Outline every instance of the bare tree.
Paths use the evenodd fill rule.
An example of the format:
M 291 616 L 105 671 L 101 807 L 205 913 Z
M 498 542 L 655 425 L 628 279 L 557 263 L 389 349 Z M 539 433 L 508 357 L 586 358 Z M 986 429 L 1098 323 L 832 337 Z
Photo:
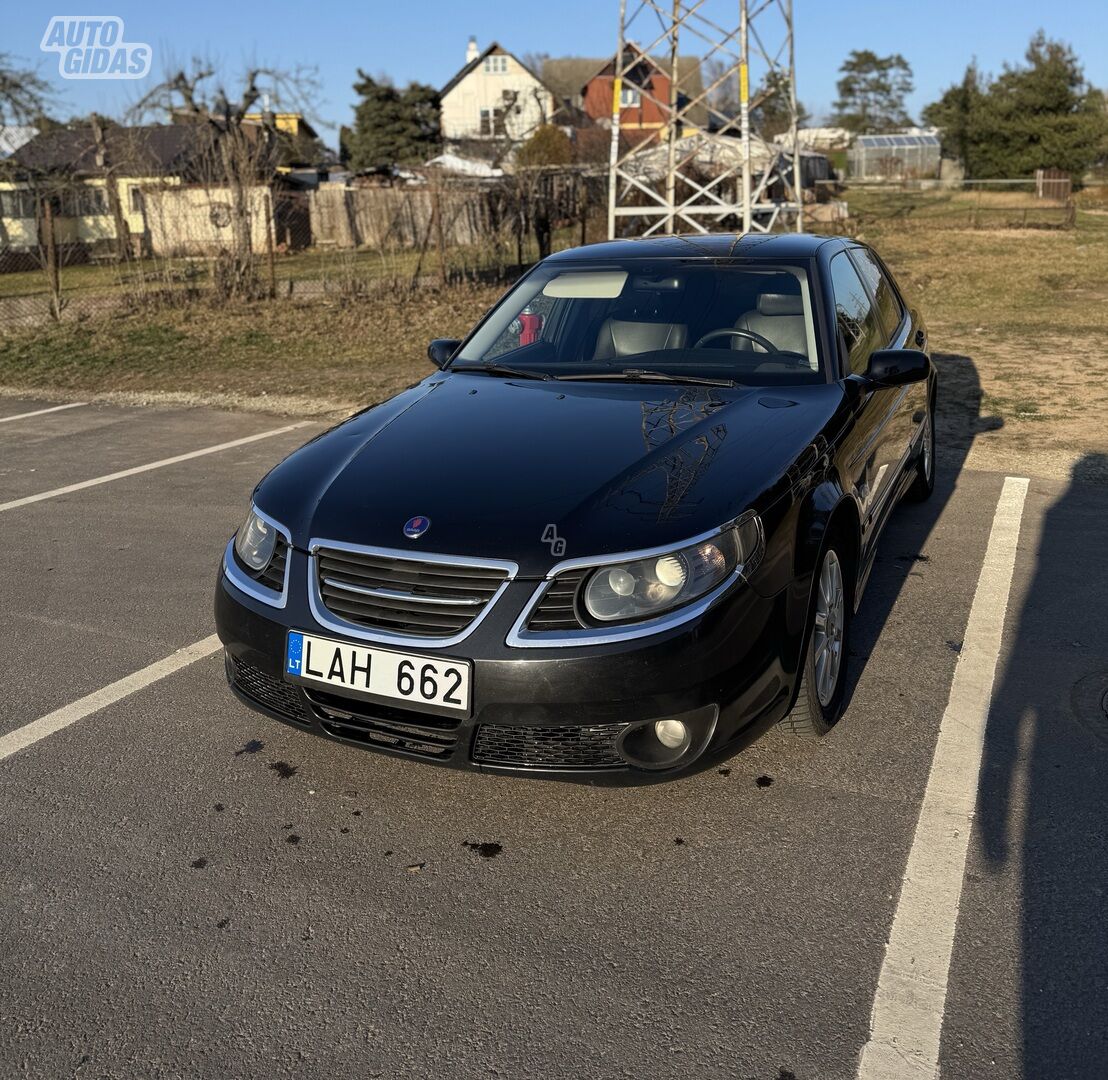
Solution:
M 50 87 L 34 67 L 21 67 L 18 60 L 7 53 L 0 52 L 0 123 L 23 122 L 30 120 L 44 112 L 46 106 L 54 98 Z
M 278 135 L 271 109 L 278 106 L 306 113 L 320 88 L 316 69 L 300 67 L 290 71 L 266 67 L 249 68 L 243 75 L 239 92 L 229 95 L 214 68 L 195 58 L 190 71 L 177 70 L 143 96 L 130 111 L 135 119 L 160 112 L 197 125 L 204 179 L 229 192 L 232 242 L 221 291 L 229 296 L 252 295 L 257 289 L 251 229 L 251 191 L 268 181 L 275 171 Z

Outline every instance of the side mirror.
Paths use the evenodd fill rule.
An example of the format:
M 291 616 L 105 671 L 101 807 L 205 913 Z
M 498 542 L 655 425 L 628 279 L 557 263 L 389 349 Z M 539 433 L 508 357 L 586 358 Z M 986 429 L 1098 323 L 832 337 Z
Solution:
M 441 369 L 451 358 L 457 350 L 461 343 L 461 339 L 435 339 L 430 342 L 427 352 L 428 357 L 435 366 Z
M 884 386 L 898 386 L 923 381 L 931 374 L 931 363 L 927 354 L 919 350 L 903 349 L 885 349 L 876 351 L 870 356 L 865 376 L 869 381 Z

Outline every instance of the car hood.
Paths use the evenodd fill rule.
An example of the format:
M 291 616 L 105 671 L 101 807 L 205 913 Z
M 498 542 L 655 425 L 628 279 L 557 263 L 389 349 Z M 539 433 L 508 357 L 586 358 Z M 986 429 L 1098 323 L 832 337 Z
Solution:
M 649 383 L 523 381 L 478 375 L 440 374 L 326 432 L 290 456 L 268 475 L 254 494 L 259 507 L 291 529 L 295 546 L 324 539 L 396 549 L 509 560 L 519 564 L 521 576 L 543 576 L 556 561 L 679 542 L 715 527 L 768 498 L 827 423 L 843 397 L 838 386 L 736 389 Z M 407 540 L 402 527 L 417 515 L 431 520 L 420 539 Z

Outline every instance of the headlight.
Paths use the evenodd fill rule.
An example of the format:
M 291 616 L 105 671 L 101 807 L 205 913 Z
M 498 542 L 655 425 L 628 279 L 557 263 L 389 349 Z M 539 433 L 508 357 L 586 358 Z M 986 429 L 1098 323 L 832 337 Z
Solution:
M 237 531 L 235 541 L 235 552 L 244 565 L 256 572 L 262 571 L 269 563 L 274 553 L 278 533 L 276 528 L 257 514 L 252 506 L 250 511 L 242 525 Z
M 750 513 L 734 525 L 706 540 L 664 554 L 599 568 L 588 578 L 583 595 L 583 606 L 590 617 L 601 622 L 634 621 L 654 616 L 703 596 L 736 572 L 752 573 L 762 553 L 762 526 L 757 516 Z

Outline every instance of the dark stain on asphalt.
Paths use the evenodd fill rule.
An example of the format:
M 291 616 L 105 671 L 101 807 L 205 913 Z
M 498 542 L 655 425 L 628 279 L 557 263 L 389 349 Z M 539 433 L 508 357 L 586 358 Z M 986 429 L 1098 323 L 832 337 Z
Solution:
M 501 844 L 496 842 L 462 842 L 464 846 L 477 853 L 483 858 L 489 859 L 494 858 L 501 854 L 503 849 Z
M 286 837 L 286 841 L 291 844 L 295 845 L 300 843 L 301 837 L 297 834 L 293 833 Z
M 343 834 L 348 834 L 351 830 L 347 827 L 342 827 L 339 831 Z
M 680 837 L 676 837 L 674 840 L 674 845 L 681 846 L 685 844 L 684 838 Z
M 930 562 L 930 556 L 918 553 L 906 554 L 896 556 L 896 561 L 904 563 L 921 562 Z
M 298 767 L 293 766 L 284 761 L 270 762 L 269 769 L 275 771 L 281 779 L 288 779 L 295 775 L 298 771 Z
M 359 810 L 355 810 L 352 812 L 352 816 L 358 817 L 362 816 L 363 811 Z
M 954 641 L 949 639 L 945 641 L 946 647 L 956 654 L 960 654 L 963 647 L 963 642 Z
M 385 857 L 390 857 L 393 855 L 393 851 L 390 849 L 384 852 Z
M 758 787 L 762 788 L 766 788 L 772 785 L 774 781 L 773 778 L 767 775 L 763 775 L 756 778 L 755 782 Z
M 208 861 L 206 858 L 202 857 L 195 860 L 190 864 L 193 869 L 201 870 L 207 867 Z
M 779 1072 L 777 1080 L 798 1080 L 796 1074 L 786 1068 L 782 1067 Z
M 718 770 L 719 775 L 726 777 L 731 774 L 731 769 L 725 767 Z
M 214 810 L 217 812 L 224 812 L 225 808 L 224 804 L 220 803 L 214 803 Z
M 245 754 L 255 754 L 261 751 L 265 747 L 265 742 L 255 739 L 251 739 L 243 747 L 236 751 L 234 756 L 241 756 Z
M 225 917 L 216 924 L 218 928 L 223 929 L 229 926 L 230 922 L 231 921 L 229 917 Z

